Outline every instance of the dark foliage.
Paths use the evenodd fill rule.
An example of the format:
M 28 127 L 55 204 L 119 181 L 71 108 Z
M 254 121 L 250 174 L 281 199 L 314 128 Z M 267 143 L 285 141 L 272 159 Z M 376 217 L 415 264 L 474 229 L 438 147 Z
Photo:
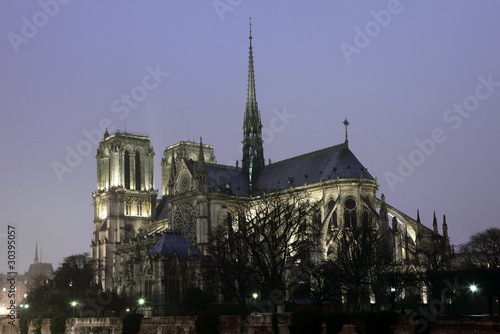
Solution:
M 336 334 L 340 332 L 344 324 L 354 323 L 354 321 L 352 317 L 353 316 L 349 314 L 339 313 L 330 313 L 324 315 L 324 321 L 326 325 L 327 334 Z
M 33 320 L 32 325 L 33 333 L 36 334 L 40 334 L 42 333 L 41 329 L 42 325 L 42 318 L 37 318 Z
M 394 312 L 362 312 L 357 314 L 356 314 L 354 320 L 357 332 L 361 334 L 382 334 L 391 333 L 391 326 L 398 323 L 398 314 Z
M 20 334 L 28 334 L 29 330 L 29 324 L 31 320 L 31 318 L 27 317 L 22 317 L 19 322 Z
M 218 334 L 219 316 L 219 312 L 212 310 L 208 310 L 199 314 L 195 322 L 195 327 L 198 334 Z
M 204 292 L 198 288 L 188 288 L 185 292 L 180 307 L 184 311 L 183 313 L 187 315 L 196 315 L 205 310 L 209 308 L 211 304 L 211 298 Z
M 62 314 L 58 314 L 58 315 L 52 317 L 50 323 L 50 330 L 51 334 L 64 334 L 66 329 L 66 322 L 67 318 L 66 315 Z
M 322 329 L 323 316 L 321 312 L 316 310 L 308 309 L 303 309 L 297 311 L 292 314 L 290 329 L 290 334 L 301 334 L 305 333 L 312 334 L 320 334 Z
M 123 319 L 123 324 L 122 333 L 125 334 L 136 334 L 139 332 L 143 315 L 141 314 L 135 313 L 131 313 L 126 315 Z

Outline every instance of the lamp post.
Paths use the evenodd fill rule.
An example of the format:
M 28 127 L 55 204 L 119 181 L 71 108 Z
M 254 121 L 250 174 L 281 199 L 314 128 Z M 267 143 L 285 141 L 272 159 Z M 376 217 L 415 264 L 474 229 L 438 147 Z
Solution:
M 138 306 L 139 310 L 145 303 L 145 299 L 144 298 L 140 298 L 138 301 Z
M 76 301 L 73 301 L 72 300 L 71 305 L 73 309 L 73 318 L 75 318 L 75 308 L 78 303 Z
M 391 285 L 390 290 L 390 296 L 391 306 L 391 310 L 394 311 L 395 309 L 396 290 L 394 286 L 393 288 Z
M 475 297 L 474 295 L 477 291 L 478 293 L 478 287 L 474 283 L 469 286 L 469 289 L 472 294 L 472 306 L 474 314 L 476 313 L 475 306 Z

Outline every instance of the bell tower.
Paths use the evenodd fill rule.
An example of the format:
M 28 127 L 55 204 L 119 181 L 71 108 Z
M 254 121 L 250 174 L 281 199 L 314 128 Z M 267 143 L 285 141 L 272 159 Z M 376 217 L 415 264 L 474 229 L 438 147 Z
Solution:
M 113 288 L 112 276 L 113 272 L 113 255 L 116 245 L 145 234 L 149 231 L 150 224 L 155 214 L 157 192 L 154 188 L 154 150 L 147 135 L 118 132 L 111 135 L 106 131 L 99 144 L 96 157 L 97 163 L 97 190 L 93 193 L 94 217 L 94 230 L 91 245 L 91 257 L 99 261 L 102 271 L 98 280 L 107 291 Z

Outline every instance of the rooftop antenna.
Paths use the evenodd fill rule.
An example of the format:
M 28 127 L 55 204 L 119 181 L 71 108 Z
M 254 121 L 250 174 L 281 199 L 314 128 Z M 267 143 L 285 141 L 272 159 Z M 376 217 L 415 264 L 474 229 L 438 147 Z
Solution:
M 124 118 L 124 129 L 125 127 L 124 131 L 126 134 L 126 118 Z
M 189 132 L 190 134 L 189 125 L 189 121 L 187 124 L 187 128 L 188 132 L 187 130 L 188 138 L 187 136 L 188 143 L 190 141 Z

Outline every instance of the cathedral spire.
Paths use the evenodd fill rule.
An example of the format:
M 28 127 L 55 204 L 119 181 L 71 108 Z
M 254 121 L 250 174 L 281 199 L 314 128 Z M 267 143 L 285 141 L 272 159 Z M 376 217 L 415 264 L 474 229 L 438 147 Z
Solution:
M 251 17 L 250 20 L 249 51 L 248 83 L 247 100 L 243 128 L 244 135 L 243 142 L 243 152 L 242 167 L 248 174 L 250 184 L 252 181 L 252 176 L 256 175 L 264 166 L 263 142 L 262 137 L 262 125 L 256 97 L 255 81 L 253 55 L 251 28 Z
M 37 247 L 37 243 L 36 241 L 35 256 L 34 261 L 35 265 L 37 263 L 39 263 L 38 251 Z

